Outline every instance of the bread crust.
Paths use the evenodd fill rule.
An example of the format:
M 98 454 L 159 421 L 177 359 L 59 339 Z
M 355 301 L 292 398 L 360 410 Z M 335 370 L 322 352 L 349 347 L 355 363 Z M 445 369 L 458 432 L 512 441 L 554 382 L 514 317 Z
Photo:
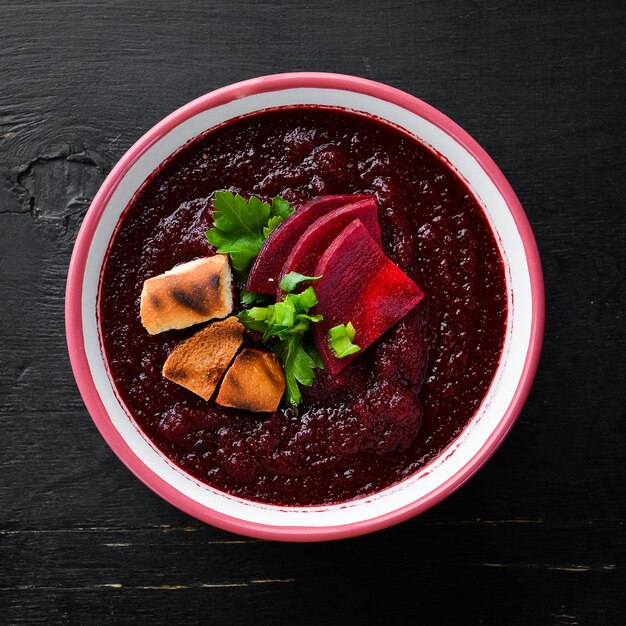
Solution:
M 228 257 L 224 255 L 216 255 L 211 257 L 206 257 L 176 266 L 163 274 L 147 279 L 144 283 L 141 296 L 140 314 L 142 323 L 150 334 L 155 334 L 172 329 L 181 329 L 217 318 L 224 318 L 233 311 L 232 278 Z
M 257 412 L 276 412 L 285 389 L 285 380 L 283 368 L 277 356 L 272 353 L 246 347 L 236 358 L 224 377 L 217 396 L 216 401 L 219 405 Z
M 226 319 L 211 323 L 188 339 L 180 343 L 170 354 L 163 367 L 163 376 L 168 379 L 182 386 L 208 401 L 242 343 L 244 328 L 237 318 L 233 316 Z

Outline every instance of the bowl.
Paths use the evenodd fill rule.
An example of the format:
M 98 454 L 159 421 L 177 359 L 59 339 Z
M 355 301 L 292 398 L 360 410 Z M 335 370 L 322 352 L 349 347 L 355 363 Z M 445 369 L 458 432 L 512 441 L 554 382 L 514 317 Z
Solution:
M 204 522 L 240 534 L 260 538 L 290 541 L 316 541 L 356 536 L 396 524 L 428 509 L 458 489 L 490 458 L 510 430 L 527 397 L 538 363 L 544 326 L 544 296 L 540 259 L 532 231 L 519 200 L 500 170 L 477 142 L 445 115 L 415 97 L 384 84 L 345 75 L 321 73 L 293 73 L 261 77 L 226 86 L 186 104 L 153 127 L 118 161 L 94 198 L 77 237 L 69 269 L 66 297 L 66 332 L 72 368 L 84 402 L 99 431 L 117 456 L 141 481 L 173 505 Z M 110 241 L 123 210 L 146 178 L 175 151 L 202 132 L 229 119 L 269 108 L 302 104 L 336 106 L 369 113 L 404 128 L 446 159 L 476 195 L 494 232 L 504 262 L 509 307 L 503 350 L 497 370 L 482 404 L 461 434 L 439 455 L 417 473 L 374 495 L 335 505 L 299 507 L 267 505 L 230 496 L 196 480 L 172 463 L 141 431 L 117 395 L 109 374 L 101 342 L 97 306 L 99 279 Z

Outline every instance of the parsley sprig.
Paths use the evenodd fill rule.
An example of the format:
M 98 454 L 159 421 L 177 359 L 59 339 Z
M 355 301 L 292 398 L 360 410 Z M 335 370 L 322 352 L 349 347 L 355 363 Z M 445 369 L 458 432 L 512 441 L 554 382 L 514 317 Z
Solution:
M 309 310 L 319 302 L 313 287 L 309 287 L 300 293 L 293 293 L 294 288 L 302 283 L 318 279 L 318 277 L 309 277 L 293 272 L 286 275 L 280 283 L 280 287 L 286 294 L 282 300 L 265 307 L 256 306 L 241 312 L 237 317 L 245 327 L 262 333 L 262 341 L 267 342 L 273 339 L 279 340 L 271 347 L 281 360 L 285 373 L 287 398 L 296 414 L 301 398 L 300 385 L 310 386 L 314 380 L 316 368 L 323 368 L 321 360 L 313 345 L 309 331 L 311 323 L 317 323 L 324 318 L 320 315 L 310 314 Z
M 247 201 L 241 195 L 226 190 L 216 192 L 212 202 L 213 206 L 213 227 L 205 233 L 207 240 L 216 248 L 218 253 L 229 254 L 232 265 L 241 280 L 245 280 L 253 260 L 258 254 L 263 243 L 271 231 L 294 212 L 288 202 L 280 197 L 275 197 L 270 204 L 254 196 Z

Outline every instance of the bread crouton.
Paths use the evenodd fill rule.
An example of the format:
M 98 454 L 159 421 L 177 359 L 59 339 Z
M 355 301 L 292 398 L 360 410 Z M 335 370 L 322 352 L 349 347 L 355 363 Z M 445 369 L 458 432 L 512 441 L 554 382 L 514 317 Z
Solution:
M 163 367 L 163 376 L 168 379 L 186 388 L 204 399 L 209 400 L 228 366 L 242 343 L 244 328 L 235 316 L 211 323 L 188 339 L 179 344 L 170 354 Z
M 223 318 L 230 314 L 233 308 L 232 277 L 228 257 L 223 254 L 198 259 L 179 265 L 168 271 L 145 281 L 141 296 L 140 314 L 142 323 L 151 335 L 173 329 L 181 329 L 216 318 Z
M 216 399 L 217 403 L 223 406 L 238 408 L 258 412 L 276 412 L 285 389 L 285 380 L 283 368 L 277 356 L 272 353 L 254 349 L 246 348 L 237 357 L 227 372 L 221 385 Z

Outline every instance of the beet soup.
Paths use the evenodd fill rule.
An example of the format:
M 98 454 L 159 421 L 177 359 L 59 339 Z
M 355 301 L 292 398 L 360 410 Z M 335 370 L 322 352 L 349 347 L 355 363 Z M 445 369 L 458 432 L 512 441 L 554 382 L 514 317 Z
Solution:
M 99 311 L 104 350 L 117 391 L 140 428 L 169 459 L 196 478 L 218 489 L 253 501 L 292 506 L 338 503 L 377 492 L 418 471 L 455 439 L 478 409 L 497 368 L 504 339 L 507 309 L 504 269 L 495 238 L 475 197 L 446 163 L 409 134 L 373 117 L 334 108 L 299 106 L 256 113 L 225 123 L 188 143 L 162 165 L 141 187 L 121 217 L 101 276 Z M 162 377 L 162 366 L 174 348 L 202 326 L 150 335 L 142 325 L 138 307 L 144 281 L 182 263 L 216 253 L 204 235 L 212 225 L 211 202 L 215 191 L 224 189 L 269 200 L 278 194 L 297 209 L 312 198 L 329 194 L 375 194 L 384 254 L 427 294 L 410 312 L 334 376 L 319 369 L 311 387 L 303 387 L 298 415 L 284 401 L 275 413 L 254 413 L 217 405 Z M 258 337 L 246 330 L 246 346 L 258 346 Z M 234 293 L 235 313 L 241 310 L 239 283 Z

